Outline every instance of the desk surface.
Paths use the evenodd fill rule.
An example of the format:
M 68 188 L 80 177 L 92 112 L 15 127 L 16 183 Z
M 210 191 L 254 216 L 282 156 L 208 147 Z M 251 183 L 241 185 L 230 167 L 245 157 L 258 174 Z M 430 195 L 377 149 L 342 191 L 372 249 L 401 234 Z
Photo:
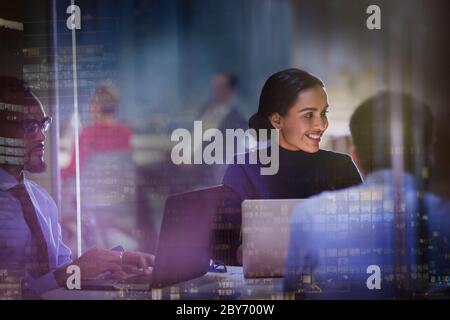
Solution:
M 43 297 L 44 299 L 67 300 L 100 300 L 121 299 L 154 300 L 167 299 L 171 300 L 186 299 L 257 299 L 284 299 L 288 297 L 283 296 L 283 278 L 258 278 L 248 279 L 243 277 L 242 267 L 227 267 L 227 273 L 208 273 L 201 277 L 172 286 L 161 289 L 153 289 L 150 291 L 135 291 L 127 290 L 105 291 L 71 290 L 60 288 L 47 292 Z

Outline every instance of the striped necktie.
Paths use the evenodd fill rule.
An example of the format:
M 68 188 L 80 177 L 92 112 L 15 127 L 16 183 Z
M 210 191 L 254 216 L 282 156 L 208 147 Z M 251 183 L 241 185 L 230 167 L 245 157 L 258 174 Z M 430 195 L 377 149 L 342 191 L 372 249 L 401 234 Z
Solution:
M 14 187 L 10 190 L 11 194 L 20 202 L 22 209 L 24 218 L 31 232 L 33 242 L 36 246 L 37 250 L 37 260 L 36 269 L 38 276 L 42 276 L 50 271 L 48 252 L 48 247 L 39 222 L 36 211 L 32 202 L 29 194 L 24 184 L 20 183 Z

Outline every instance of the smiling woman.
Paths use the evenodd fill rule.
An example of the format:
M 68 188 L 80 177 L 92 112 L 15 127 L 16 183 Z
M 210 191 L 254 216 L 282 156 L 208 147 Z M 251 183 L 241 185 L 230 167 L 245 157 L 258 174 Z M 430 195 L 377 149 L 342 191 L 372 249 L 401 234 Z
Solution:
M 222 222 L 232 225 L 229 246 L 232 251 L 218 255 L 229 263 L 241 263 L 238 251 L 240 244 L 241 212 L 241 203 L 247 199 L 285 199 L 294 198 L 303 199 L 327 190 L 334 190 L 344 188 L 361 183 L 362 179 L 352 160 L 348 155 L 319 149 L 320 141 L 328 126 L 327 112 L 329 107 L 327 94 L 323 82 L 309 73 L 298 69 L 287 69 L 274 74 L 268 78 L 261 92 L 258 111 L 249 119 L 249 127 L 253 129 L 279 129 L 279 169 L 277 174 L 270 176 L 265 176 L 260 174 L 261 163 L 253 164 L 233 164 L 228 167 L 223 180 L 225 188 L 225 208 L 227 213 Z
M 327 95 L 322 81 L 316 77 L 304 71 L 296 69 L 289 69 L 278 72 L 269 77 L 262 89 L 258 111 L 249 119 L 249 127 L 256 129 L 280 129 L 280 146 L 288 150 L 295 151 L 301 150 L 312 153 L 319 150 L 320 139 L 322 135 L 328 127 L 328 121 L 326 115 L 328 111 L 328 104 Z
M 281 134 L 280 139 L 280 145 L 287 150 L 295 151 L 302 150 L 306 152 L 313 153 L 318 151 L 321 138 L 328 126 L 328 120 L 326 114 L 328 110 L 327 96 L 323 87 L 319 86 L 315 86 L 304 90 L 298 94 L 298 97 L 294 105 L 290 108 L 286 114 L 282 115 L 278 112 L 273 113 L 269 117 L 271 123 L 275 128 L 280 130 Z

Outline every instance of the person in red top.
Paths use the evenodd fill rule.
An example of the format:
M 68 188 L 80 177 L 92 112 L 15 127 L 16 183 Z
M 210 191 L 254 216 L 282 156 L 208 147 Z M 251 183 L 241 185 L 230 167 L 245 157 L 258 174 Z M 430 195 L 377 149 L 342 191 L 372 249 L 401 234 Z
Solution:
M 137 248 L 139 244 L 137 239 L 131 236 L 136 227 L 136 183 L 135 170 L 130 142 L 132 133 L 131 129 L 117 119 L 116 114 L 119 99 L 118 92 L 113 86 L 103 84 L 96 87 L 89 101 L 89 109 L 92 122 L 81 130 L 79 138 L 80 192 L 83 232 L 83 242 L 85 247 L 101 246 L 106 247 L 112 247 L 119 244 L 127 248 Z M 68 166 L 61 171 L 61 175 L 64 181 L 64 202 L 69 204 L 66 216 L 68 221 L 75 225 L 73 212 L 76 195 L 73 180 L 76 174 L 76 159 L 75 148 L 72 148 L 71 160 Z M 68 237 L 72 239 L 75 235 L 71 228 Z
M 125 151 L 130 150 L 130 141 L 132 132 L 129 127 L 119 122 L 116 118 L 116 113 L 118 102 L 118 93 L 116 89 L 109 85 L 99 85 L 96 88 L 89 103 L 89 106 L 92 119 L 92 123 L 82 130 L 79 137 L 79 153 L 80 171 L 86 162 L 93 154 L 110 152 L 115 151 Z M 62 170 L 61 174 L 63 179 L 74 176 L 76 171 L 75 152 L 75 148 L 73 148 L 70 164 Z

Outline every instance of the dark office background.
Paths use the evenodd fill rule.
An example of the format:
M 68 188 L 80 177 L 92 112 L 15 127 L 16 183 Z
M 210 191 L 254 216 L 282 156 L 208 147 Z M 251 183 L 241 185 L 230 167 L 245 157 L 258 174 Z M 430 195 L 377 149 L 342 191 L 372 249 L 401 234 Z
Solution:
M 119 117 L 133 129 L 134 160 L 141 173 L 151 175 L 153 165 L 163 159 L 170 147 L 170 132 L 177 127 L 190 127 L 203 103 L 208 99 L 210 76 L 216 72 L 225 71 L 239 76 L 239 111 L 246 118 L 256 110 L 261 87 L 269 75 L 284 68 L 297 67 L 308 70 L 322 78 L 326 84 L 331 106 L 329 132 L 324 146 L 342 151 L 341 138 L 348 137 L 348 119 L 359 102 L 383 88 L 409 92 L 431 105 L 441 130 L 447 130 L 449 93 L 448 86 L 449 29 L 448 22 L 449 2 L 444 0 L 361 1 L 341 0 L 300 1 L 290 0 L 168 0 L 160 1 L 128 0 L 79 0 L 74 3 L 82 8 L 81 30 L 76 30 L 78 69 L 78 87 L 81 122 L 89 122 L 87 102 L 92 91 L 98 83 L 110 80 L 120 89 L 121 99 Z M 0 30 L 2 74 L 21 76 L 21 71 L 51 114 L 57 113 L 58 124 L 51 135 L 47 159 L 52 170 L 35 178 L 58 199 L 61 192 L 58 180 L 58 167 L 64 160 L 64 137 L 70 129 L 70 118 L 73 111 L 72 46 L 71 32 L 66 26 L 68 0 L 49 1 L 35 0 L 3 1 L 0 17 L 24 22 L 23 36 L 10 36 L 11 31 Z M 151 181 L 151 176 L 143 186 L 150 203 L 148 213 L 161 217 L 163 199 L 171 189 Z M 366 25 L 366 8 L 373 3 L 381 7 L 382 30 L 367 30 Z M 434 164 L 434 188 L 443 189 L 442 184 L 449 181 L 447 162 Z M 436 148 L 441 152 L 446 149 L 444 141 Z

